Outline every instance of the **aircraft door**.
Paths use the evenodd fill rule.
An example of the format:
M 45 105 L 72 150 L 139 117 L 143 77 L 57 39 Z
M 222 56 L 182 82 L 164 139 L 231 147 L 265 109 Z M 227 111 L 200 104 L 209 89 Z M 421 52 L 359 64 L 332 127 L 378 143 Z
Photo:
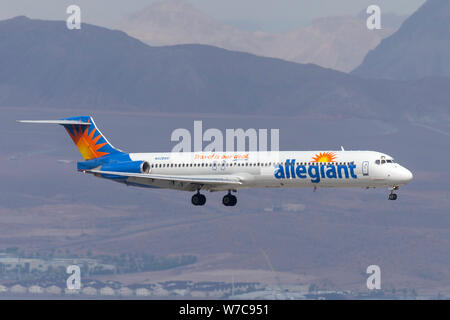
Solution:
M 362 164 L 362 172 L 363 176 L 368 176 L 369 174 L 369 161 L 363 161 Z

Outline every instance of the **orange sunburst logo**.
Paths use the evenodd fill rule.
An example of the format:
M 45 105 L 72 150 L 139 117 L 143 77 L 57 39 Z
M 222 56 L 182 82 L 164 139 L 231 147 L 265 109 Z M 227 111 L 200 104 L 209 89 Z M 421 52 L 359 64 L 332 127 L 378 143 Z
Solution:
M 95 125 L 89 134 L 89 126 L 85 126 L 77 125 L 79 126 L 72 125 L 70 131 L 67 126 L 66 129 L 69 134 L 85 160 L 89 160 L 110 154 L 106 152 L 99 151 L 100 148 L 107 144 L 106 142 L 97 144 L 98 140 L 102 137 L 100 133 L 95 137 L 96 130 Z
M 336 156 L 336 154 L 332 152 L 322 152 L 320 153 L 315 155 L 312 162 L 335 162 Z

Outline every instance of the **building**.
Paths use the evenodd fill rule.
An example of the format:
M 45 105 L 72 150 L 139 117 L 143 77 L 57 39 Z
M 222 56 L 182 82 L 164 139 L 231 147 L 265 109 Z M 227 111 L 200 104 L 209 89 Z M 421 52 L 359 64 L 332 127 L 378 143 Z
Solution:
M 204 298 L 206 297 L 206 293 L 202 291 L 196 290 L 192 291 L 190 292 L 192 293 L 190 293 L 193 298 Z
M 65 294 L 70 295 L 76 295 L 80 293 L 80 290 L 74 289 L 70 289 L 66 288 L 64 291 Z
M 107 296 L 111 296 L 115 295 L 115 292 L 113 288 L 109 287 L 105 287 L 100 289 L 100 295 Z
M 87 295 L 97 295 L 97 290 L 95 288 L 88 286 L 82 289 L 81 293 Z
M 61 294 L 62 291 L 61 288 L 58 287 L 54 285 L 48 287 L 44 290 L 49 294 L 52 294 L 57 295 Z
M 132 296 L 133 294 L 133 290 L 129 289 L 131 288 L 125 287 L 120 287 L 122 288 L 118 289 L 118 295 L 123 296 Z
M 136 296 L 150 296 L 150 291 L 148 289 L 144 288 L 139 288 L 137 289 L 136 290 Z
M 43 294 L 44 292 L 44 288 L 41 287 L 37 285 L 33 285 L 28 288 L 28 292 L 32 294 Z
M 11 293 L 21 294 L 25 294 L 27 292 L 27 288 L 24 287 L 20 285 L 15 285 L 11 287 L 10 290 Z
M 160 284 L 156 284 L 154 288 L 153 289 L 153 294 L 156 296 L 168 296 L 169 294 L 168 290 L 164 289 Z

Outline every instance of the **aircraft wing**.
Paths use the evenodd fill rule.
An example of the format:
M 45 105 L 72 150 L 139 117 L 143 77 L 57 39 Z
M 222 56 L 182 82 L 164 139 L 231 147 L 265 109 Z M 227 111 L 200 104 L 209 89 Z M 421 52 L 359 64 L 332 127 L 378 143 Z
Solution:
M 192 176 L 170 175 L 153 174 L 131 173 L 127 172 L 105 171 L 97 170 L 93 170 L 86 170 L 86 172 L 97 174 L 105 175 L 124 176 L 122 177 L 135 178 L 137 182 L 142 179 L 149 180 L 152 182 L 167 182 L 172 184 L 175 188 L 180 189 L 195 190 L 198 188 L 214 190 L 215 189 L 231 188 L 242 184 L 241 177 L 230 175 L 200 175 Z

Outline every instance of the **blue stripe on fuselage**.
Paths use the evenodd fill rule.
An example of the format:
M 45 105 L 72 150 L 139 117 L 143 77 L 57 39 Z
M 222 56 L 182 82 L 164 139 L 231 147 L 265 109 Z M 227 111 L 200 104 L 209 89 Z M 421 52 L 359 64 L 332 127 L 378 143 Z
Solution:
M 101 165 L 108 164 L 110 164 L 122 162 L 131 161 L 129 154 L 125 153 L 120 153 L 116 154 L 113 154 L 81 162 L 77 162 L 77 170 L 79 171 L 86 170 L 90 170 L 95 168 Z

